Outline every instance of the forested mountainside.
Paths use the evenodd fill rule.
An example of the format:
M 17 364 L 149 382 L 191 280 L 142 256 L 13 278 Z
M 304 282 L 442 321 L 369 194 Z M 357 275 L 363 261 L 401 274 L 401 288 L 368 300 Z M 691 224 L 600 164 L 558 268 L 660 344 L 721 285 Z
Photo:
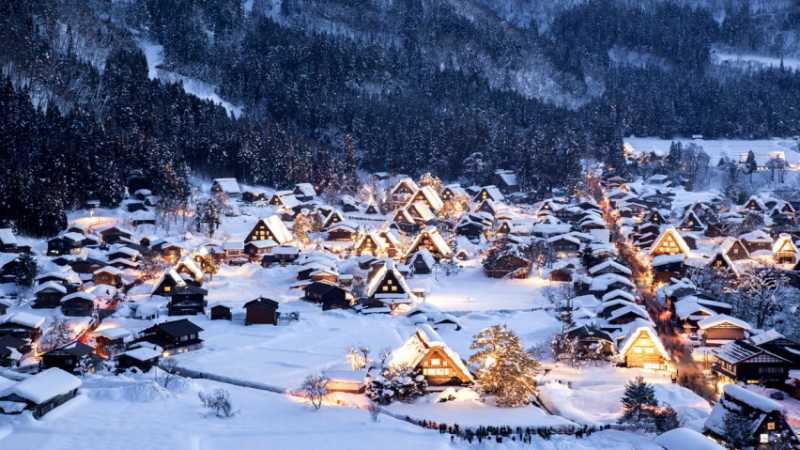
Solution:
M 524 189 L 542 190 L 577 182 L 581 158 L 593 158 L 623 168 L 621 137 L 626 134 L 672 136 L 700 133 L 710 137 L 759 138 L 797 134 L 800 117 L 800 73 L 787 67 L 745 68 L 715 64 L 715 47 L 780 56 L 797 54 L 800 1 L 737 2 L 724 0 L 702 2 L 610 0 L 524 3 L 513 0 L 17 0 L 0 4 L 0 63 L 4 78 L 0 95 L 0 219 L 13 220 L 20 231 L 48 235 L 63 226 L 63 211 L 95 198 L 110 204 L 120 200 L 126 186 L 145 186 L 167 199 L 186 201 L 190 171 L 235 175 L 246 182 L 282 186 L 304 181 L 327 184 L 333 189 L 347 185 L 356 165 L 363 170 L 395 170 L 413 175 L 429 171 L 448 179 L 482 182 L 494 168 L 514 168 Z M 175 79 L 215 85 L 217 95 L 243 112 L 234 118 L 218 105 L 191 95 Z M 163 45 L 163 62 L 152 59 Z

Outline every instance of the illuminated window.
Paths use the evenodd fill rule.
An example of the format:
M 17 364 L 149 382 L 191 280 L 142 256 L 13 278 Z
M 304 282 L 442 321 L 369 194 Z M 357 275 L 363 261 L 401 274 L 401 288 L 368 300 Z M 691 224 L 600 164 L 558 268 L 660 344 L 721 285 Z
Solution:
M 645 351 L 646 353 L 650 354 L 654 353 L 655 349 L 653 348 L 646 348 Z
M 639 347 L 635 347 L 634 349 L 634 353 L 642 353 L 643 349 Z
M 771 431 L 774 431 L 775 429 L 775 423 L 773 422 L 769 422 L 767 425 L 767 429 Z
M 385 292 L 389 291 L 388 290 L 388 286 L 383 286 L 382 289 Z
M 760 443 L 765 444 L 769 443 L 769 435 L 767 434 L 762 433 L 761 435 L 760 433 Z
M 171 287 L 169 286 L 165 286 L 164 289 L 165 292 L 169 292 L 171 291 Z
M 397 291 L 397 286 L 392 286 L 392 291 L 395 292 Z
M 433 358 L 432 360 L 431 358 L 431 365 L 436 366 L 440 365 L 441 361 L 441 360 L 437 358 Z

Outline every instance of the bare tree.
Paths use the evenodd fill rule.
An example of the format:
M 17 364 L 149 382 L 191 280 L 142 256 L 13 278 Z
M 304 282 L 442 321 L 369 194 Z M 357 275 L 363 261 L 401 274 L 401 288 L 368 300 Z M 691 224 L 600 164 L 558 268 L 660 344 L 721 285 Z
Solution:
M 386 364 L 386 362 L 391 355 L 392 353 L 392 348 L 390 347 L 386 347 L 380 351 L 379 355 L 379 359 L 381 363 L 381 367 L 384 367 Z
M 351 363 L 352 370 L 359 370 L 363 369 L 366 365 L 366 360 L 363 355 L 359 346 L 354 345 L 349 348 L 346 356 Z
M 320 409 L 325 398 L 329 395 L 328 384 L 331 381 L 323 375 L 317 374 L 311 374 L 305 378 L 301 386 L 301 392 L 305 395 L 309 402 L 316 410 Z
M 165 389 L 169 387 L 170 382 L 178 376 L 178 370 L 177 361 L 173 358 L 169 357 L 162 360 L 159 366 L 162 370 L 162 374 L 161 378 L 163 385 Z
M 67 344 L 73 340 L 73 334 L 70 322 L 66 319 L 59 316 L 54 319 L 44 336 L 40 339 L 39 346 L 39 350 L 43 352 L 48 352 Z
M 213 394 L 207 395 L 203 392 L 197 393 L 204 407 L 208 408 L 216 417 L 229 417 L 234 414 L 229 392 L 223 389 L 216 389 Z
M 377 403 L 368 398 L 367 411 L 369 412 L 372 422 L 377 422 L 381 411 L 381 406 Z

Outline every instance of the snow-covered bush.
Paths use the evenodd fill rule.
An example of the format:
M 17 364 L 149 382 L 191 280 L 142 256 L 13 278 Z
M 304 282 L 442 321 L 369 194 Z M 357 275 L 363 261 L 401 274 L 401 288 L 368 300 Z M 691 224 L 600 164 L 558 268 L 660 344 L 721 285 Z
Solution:
M 406 365 L 384 367 L 379 375 L 372 378 L 368 385 L 366 393 L 371 400 L 382 405 L 387 405 L 394 401 L 410 402 L 425 394 L 427 389 L 427 382 L 419 369 L 415 369 Z
M 223 389 L 216 389 L 212 394 L 208 395 L 202 392 L 198 393 L 198 395 L 205 408 L 209 409 L 211 413 L 218 417 L 231 417 L 234 413 L 229 392 Z

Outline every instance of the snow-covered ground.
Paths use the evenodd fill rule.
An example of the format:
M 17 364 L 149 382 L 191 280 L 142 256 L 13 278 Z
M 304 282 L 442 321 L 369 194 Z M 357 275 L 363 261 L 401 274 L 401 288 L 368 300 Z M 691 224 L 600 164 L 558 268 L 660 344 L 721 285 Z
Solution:
M 712 62 L 719 64 L 727 64 L 737 66 L 773 67 L 778 68 L 781 63 L 781 58 L 760 55 L 746 54 L 737 54 L 725 52 L 717 50 L 712 53 Z M 800 58 L 783 58 L 783 64 L 786 69 L 793 70 L 800 69 Z
M 174 83 L 181 81 L 185 92 L 204 100 L 209 100 L 218 105 L 222 106 L 230 114 L 240 117 L 244 109 L 240 106 L 236 106 L 221 98 L 216 92 L 216 87 L 212 85 L 199 80 L 166 70 L 160 67 L 163 63 L 163 45 L 156 44 L 143 39 L 139 39 L 138 43 L 145 55 L 148 65 L 148 75 L 150 79 L 158 79 Z
M 692 142 L 703 147 L 704 151 L 710 156 L 710 165 L 715 166 L 719 159 L 724 155 L 735 161 L 739 161 L 741 154 L 746 154 L 751 150 L 757 155 L 765 155 L 775 152 L 783 152 L 789 165 L 796 166 L 800 163 L 800 151 L 798 151 L 798 142 L 792 139 L 742 140 L 721 139 L 717 140 L 694 140 L 687 138 L 678 138 L 667 140 L 650 137 L 643 138 L 637 137 L 628 137 L 624 139 L 626 150 L 638 155 L 654 152 L 658 155 L 665 155 L 669 153 L 670 146 L 673 141 L 680 142 L 684 145 Z

